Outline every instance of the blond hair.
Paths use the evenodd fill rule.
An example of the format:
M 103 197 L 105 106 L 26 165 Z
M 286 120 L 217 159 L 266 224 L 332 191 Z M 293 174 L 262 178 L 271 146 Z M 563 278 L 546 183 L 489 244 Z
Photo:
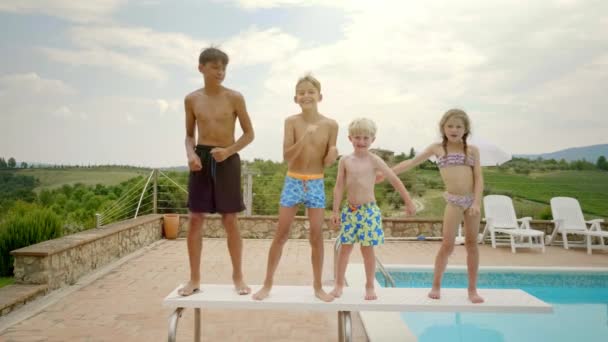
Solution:
M 350 123 L 348 129 L 349 136 L 353 136 L 359 134 L 368 135 L 371 137 L 375 138 L 376 134 L 377 128 L 376 124 L 372 120 L 365 118 L 357 118 Z
M 448 140 L 446 134 L 445 136 L 444 127 L 448 120 L 453 118 L 462 120 L 465 127 L 465 132 L 462 139 L 464 147 L 464 153 L 467 154 L 467 139 L 471 133 L 471 123 L 469 117 L 465 111 L 460 109 L 451 109 L 444 113 L 439 123 L 439 128 L 440 134 L 442 138 L 442 144 L 444 151 L 447 156 L 447 144 Z
M 319 81 L 313 76 L 310 74 L 306 74 L 306 75 L 298 79 L 297 83 L 296 84 L 296 89 L 301 83 L 306 82 L 308 82 L 312 84 L 318 91 L 320 94 L 321 92 L 321 85 Z

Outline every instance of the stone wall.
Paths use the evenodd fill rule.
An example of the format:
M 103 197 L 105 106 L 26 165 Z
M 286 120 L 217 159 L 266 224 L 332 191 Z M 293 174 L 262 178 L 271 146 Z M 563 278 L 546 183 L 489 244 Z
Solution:
M 143 217 L 114 224 L 70 235 L 29 246 L 11 252 L 15 259 L 14 266 L 15 282 L 19 284 L 47 284 L 51 290 L 67 284 L 73 284 L 81 277 L 96 269 L 150 244 L 162 238 L 161 215 L 149 215 Z
M 387 238 L 414 238 L 422 236 L 438 238 L 442 236 L 442 219 L 434 219 L 414 218 L 383 218 L 383 229 Z M 251 216 L 247 217 L 241 216 L 238 221 L 240 231 L 243 238 L 263 238 L 272 239 L 276 230 L 277 220 L 277 216 Z M 203 232 L 203 237 L 221 238 L 225 238 L 225 233 L 221 223 L 221 217 L 218 215 L 207 215 L 205 220 Z M 308 232 L 309 224 L 307 218 L 298 216 L 294 220 L 290 232 L 290 238 L 295 239 L 304 239 L 308 238 Z M 548 235 L 552 233 L 554 226 L 551 221 L 543 220 L 535 220 L 530 223 L 532 228 L 544 231 Z M 324 239 L 331 239 L 336 237 L 337 231 L 330 228 L 329 219 L 326 219 L 323 225 L 323 233 Z M 185 238 L 187 231 L 187 224 L 188 220 L 187 215 L 180 215 L 180 222 L 179 237 Z M 485 220 L 480 223 L 480 232 L 484 230 Z

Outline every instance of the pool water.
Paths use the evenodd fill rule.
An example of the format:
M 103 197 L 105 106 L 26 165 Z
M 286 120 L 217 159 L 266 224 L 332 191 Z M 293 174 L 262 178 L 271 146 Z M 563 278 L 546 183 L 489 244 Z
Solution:
M 499 271 L 495 272 L 479 272 L 478 288 L 516 288 L 521 289 L 552 305 L 554 312 L 550 314 L 502 314 L 472 313 L 402 313 L 402 317 L 410 329 L 418 338 L 418 342 L 437 341 L 482 341 L 486 342 L 501 341 L 529 341 L 533 342 L 546 341 L 558 342 L 565 341 L 589 342 L 594 341 L 608 341 L 608 272 L 535 272 Z M 430 288 L 432 281 L 432 271 L 415 270 L 411 272 L 397 271 L 390 272 L 398 287 L 407 287 Z M 465 271 L 449 271 L 444 275 L 443 288 L 466 288 L 468 283 Z M 379 283 L 384 284 L 384 277 L 378 273 L 376 277 Z

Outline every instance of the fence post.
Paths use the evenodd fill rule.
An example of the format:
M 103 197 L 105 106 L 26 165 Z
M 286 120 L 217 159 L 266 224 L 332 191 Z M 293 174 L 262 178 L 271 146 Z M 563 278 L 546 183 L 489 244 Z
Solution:
M 157 203 L 158 191 L 157 193 L 158 181 L 158 169 L 156 169 L 154 170 L 153 189 L 153 214 L 157 214 L 157 207 L 158 209 Z
M 100 228 L 101 226 L 101 215 L 98 213 L 95 214 L 96 220 L 96 228 Z
M 245 216 L 251 216 L 252 214 L 252 202 L 253 198 L 252 187 L 252 182 L 253 180 L 252 175 L 254 174 L 252 171 L 245 167 L 244 172 L 245 177 L 244 196 L 245 208 L 246 206 Z

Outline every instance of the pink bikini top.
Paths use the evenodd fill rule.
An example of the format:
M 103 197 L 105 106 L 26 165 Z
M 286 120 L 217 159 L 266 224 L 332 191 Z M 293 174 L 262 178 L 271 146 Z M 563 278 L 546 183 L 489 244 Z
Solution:
M 462 153 L 450 153 L 446 155 L 437 158 L 437 162 L 438 168 L 442 168 L 452 166 L 458 166 L 462 165 L 474 167 L 475 161 L 473 157 L 469 155 L 466 155 Z

